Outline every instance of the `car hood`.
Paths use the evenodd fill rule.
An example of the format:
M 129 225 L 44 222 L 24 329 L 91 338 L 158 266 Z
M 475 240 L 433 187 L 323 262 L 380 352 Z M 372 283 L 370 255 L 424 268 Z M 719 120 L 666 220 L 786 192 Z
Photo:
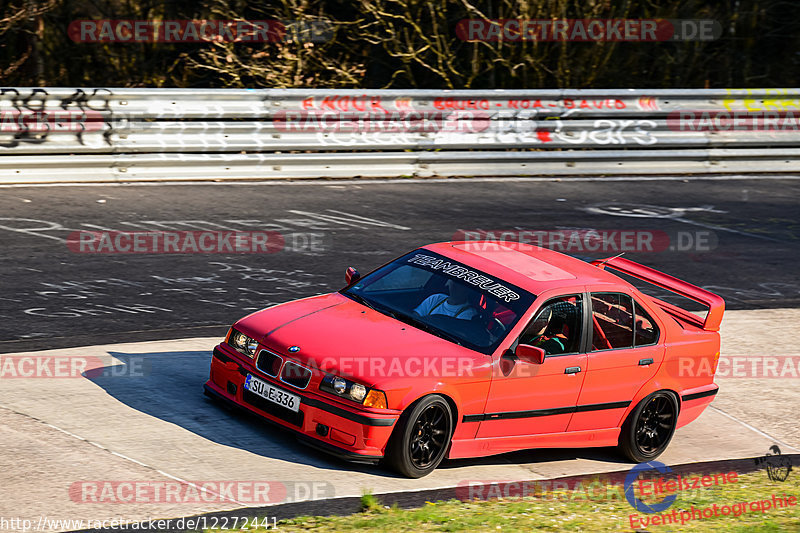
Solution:
M 234 327 L 258 340 L 269 349 L 279 354 L 328 372 L 340 373 L 372 385 L 382 375 L 390 374 L 402 378 L 403 371 L 411 369 L 428 374 L 447 373 L 442 364 L 453 370 L 459 365 L 487 357 L 469 349 L 428 333 L 369 308 L 338 293 L 334 293 L 286 303 L 254 313 L 240 320 Z M 300 347 L 297 352 L 289 352 L 289 347 Z

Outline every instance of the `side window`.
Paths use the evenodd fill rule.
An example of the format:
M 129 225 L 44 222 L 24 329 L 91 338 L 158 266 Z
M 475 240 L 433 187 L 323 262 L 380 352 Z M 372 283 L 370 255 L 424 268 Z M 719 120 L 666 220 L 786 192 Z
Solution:
M 554 298 L 547 301 L 525 329 L 519 340 L 520 344 L 527 344 L 540 347 L 549 355 L 575 353 L 579 351 L 582 326 L 582 295 L 572 295 Z
M 637 301 L 635 304 L 635 346 L 642 346 L 654 344 L 658 341 L 659 331 L 655 322 L 642 306 Z
M 591 297 L 593 327 L 592 350 L 598 350 L 622 348 L 633 348 L 634 336 L 634 315 L 633 302 L 630 296 L 618 293 L 593 293 Z

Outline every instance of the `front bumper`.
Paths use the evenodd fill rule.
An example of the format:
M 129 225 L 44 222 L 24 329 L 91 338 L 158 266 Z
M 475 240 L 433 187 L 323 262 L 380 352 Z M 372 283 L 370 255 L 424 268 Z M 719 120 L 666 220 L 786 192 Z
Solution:
M 206 395 L 217 398 L 275 424 L 290 430 L 304 443 L 338 457 L 352 462 L 373 463 L 380 461 L 399 413 L 391 412 L 378 414 L 362 410 L 344 408 L 311 391 L 295 389 L 264 374 L 256 369 L 252 361 L 243 360 L 240 355 L 222 344 L 214 349 L 209 379 L 204 386 Z M 261 399 L 243 388 L 243 384 L 248 373 L 301 398 L 300 409 L 296 413 Z

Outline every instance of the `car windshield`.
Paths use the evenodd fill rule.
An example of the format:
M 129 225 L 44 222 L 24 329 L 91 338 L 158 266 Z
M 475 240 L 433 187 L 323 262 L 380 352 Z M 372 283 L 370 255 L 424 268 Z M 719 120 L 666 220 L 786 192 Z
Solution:
M 534 295 L 501 279 L 430 251 L 416 250 L 378 269 L 340 292 L 346 296 L 380 312 L 457 344 L 488 354 L 493 352 L 504 337 L 534 300 Z

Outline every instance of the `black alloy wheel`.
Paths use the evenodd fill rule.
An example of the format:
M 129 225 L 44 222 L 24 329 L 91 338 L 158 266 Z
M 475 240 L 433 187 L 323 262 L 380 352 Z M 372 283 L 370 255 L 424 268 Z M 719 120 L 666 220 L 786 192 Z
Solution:
M 453 430 L 453 420 L 452 411 L 447 401 L 441 395 L 431 395 L 423 398 L 401 417 L 389 443 L 386 455 L 387 461 L 395 470 L 408 477 L 415 478 L 423 477 L 433 471 L 443 459 L 448 449 Z
M 649 461 L 659 456 L 665 450 L 674 434 L 677 422 L 678 410 L 677 400 L 673 394 L 665 391 L 658 391 L 651 394 L 639 403 L 623 425 L 621 433 L 619 446 L 624 455 L 638 463 Z

